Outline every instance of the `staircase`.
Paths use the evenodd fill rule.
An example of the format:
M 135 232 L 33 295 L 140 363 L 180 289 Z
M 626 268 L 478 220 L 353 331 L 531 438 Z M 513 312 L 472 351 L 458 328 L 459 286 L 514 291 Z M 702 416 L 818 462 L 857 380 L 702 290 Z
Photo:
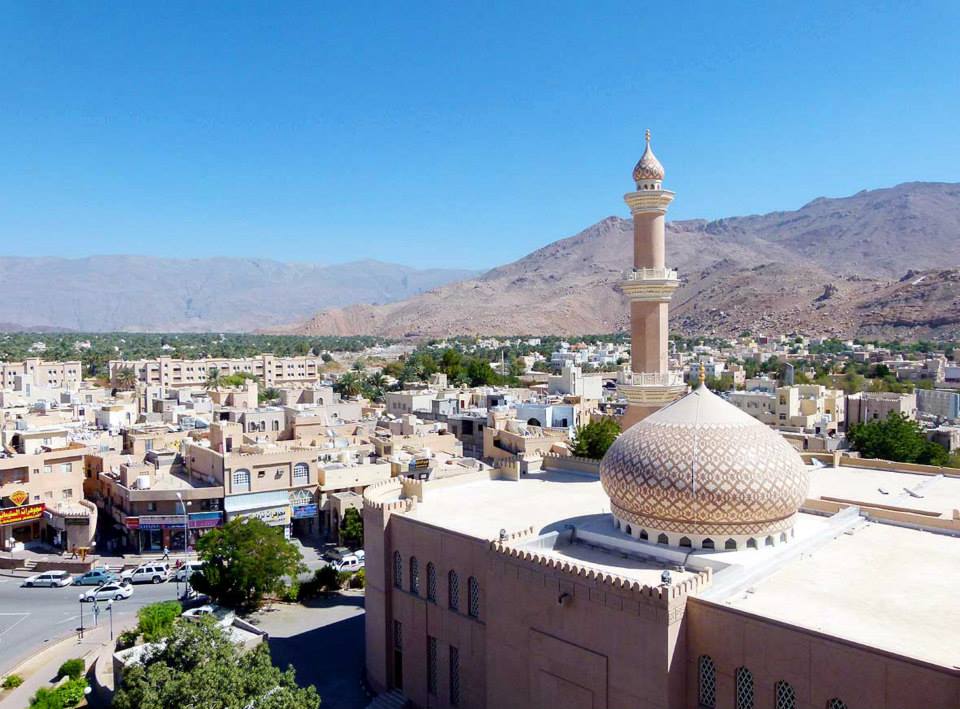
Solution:
M 404 709 L 409 706 L 409 700 L 397 689 L 377 695 L 366 709 Z
M 36 559 L 28 558 L 23 560 L 23 564 L 22 568 L 29 572 L 33 572 L 36 567 L 37 563 Z

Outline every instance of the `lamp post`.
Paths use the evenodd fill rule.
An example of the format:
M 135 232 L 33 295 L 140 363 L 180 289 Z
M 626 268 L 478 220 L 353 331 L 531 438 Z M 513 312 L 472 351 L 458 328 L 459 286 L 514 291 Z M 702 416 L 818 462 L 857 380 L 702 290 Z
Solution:
M 182 508 L 184 523 L 184 564 L 186 564 L 187 558 L 188 536 L 188 516 L 185 503 L 180 492 L 176 492 L 176 496 Z
M 112 615 L 112 610 L 114 602 L 111 598 L 107 604 L 108 609 L 110 618 L 110 638 L 112 642 L 114 638 L 113 622 Z
M 80 618 L 81 622 L 80 629 L 80 638 L 82 641 L 84 633 L 83 610 L 83 604 L 84 594 L 80 592 L 79 596 L 80 610 Z

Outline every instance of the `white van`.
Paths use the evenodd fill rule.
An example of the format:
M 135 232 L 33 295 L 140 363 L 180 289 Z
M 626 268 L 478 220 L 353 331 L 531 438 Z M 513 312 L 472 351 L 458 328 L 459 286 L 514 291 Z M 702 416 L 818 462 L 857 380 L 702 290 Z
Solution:
M 204 565 L 203 561 L 191 561 L 177 569 L 174 575 L 174 579 L 179 582 L 189 581 L 189 580 L 193 574 L 203 569 Z
M 334 562 L 334 565 L 338 572 L 355 572 L 364 567 L 364 559 L 355 554 L 347 554 L 338 562 Z
M 147 562 L 132 570 L 122 572 L 121 577 L 123 580 L 132 583 L 140 583 L 149 582 L 157 584 L 167 580 L 170 575 L 169 568 L 167 564 L 160 562 Z

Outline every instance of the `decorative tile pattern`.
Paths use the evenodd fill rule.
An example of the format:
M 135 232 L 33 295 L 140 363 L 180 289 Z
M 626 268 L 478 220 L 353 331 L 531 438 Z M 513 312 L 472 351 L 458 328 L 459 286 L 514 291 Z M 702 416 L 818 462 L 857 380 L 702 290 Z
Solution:
M 646 146 L 643 154 L 633 170 L 633 178 L 636 183 L 649 180 L 662 181 L 665 173 L 664 168 L 654 154 L 650 145 L 650 133 L 648 129 L 646 133 Z
M 683 534 L 764 536 L 790 528 L 808 490 L 808 473 L 800 456 L 781 436 L 758 421 L 731 415 L 730 422 L 714 418 L 708 422 L 675 414 L 679 411 L 699 412 L 691 405 L 669 412 L 671 406 L 633 426 L 616 440 L 601 463 L 601 480 L 615 516 L 633 526 Z M 724 413 L 723 407 L 736 408 L 707 393 L 716 400 L 707 402 L 714 412 Z

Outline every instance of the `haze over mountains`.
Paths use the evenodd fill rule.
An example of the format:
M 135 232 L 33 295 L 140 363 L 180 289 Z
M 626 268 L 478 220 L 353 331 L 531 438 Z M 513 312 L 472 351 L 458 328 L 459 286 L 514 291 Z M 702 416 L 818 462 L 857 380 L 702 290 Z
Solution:
M 879 337 L 960 337 L 960 184 L 914 182 L 839 198 L 818 198 L 797 210 L 711 221 L 693 220 L 668 223 L 667 262 L 679 270 L 683 284 L 674 297 L 671 312 L 674 329 L 687 333 L 735 335 L 743 330 Z M 393 336 L 442 336 L 454 334 L 576 334 L 610 332 L 627 326 L 627 301 L 615 286 L 631 263 L 631 221 L 611 216 L 574 236 L 550 244 L 517 261 L 457 283 L 450 283 L 408 299 L 384 305 L 357 305 L 323 310 L 307 321 L 283 331 L 313 334 L 381 334 Z
M 359 302 L 385 302 L 406 298 L 441 284 L 476 275 L 468 270 L 414 268 L 370 260 L 331 265 L 280 262 L 266 259 L 224 258 L 184 259 L 117 255 L 73 259 L 0 257 L 0 282 L 4 296 L 0 300 L 0 330 L 155 331 L 251 331 L 306 318 L 320 307 L 343 306 Z

